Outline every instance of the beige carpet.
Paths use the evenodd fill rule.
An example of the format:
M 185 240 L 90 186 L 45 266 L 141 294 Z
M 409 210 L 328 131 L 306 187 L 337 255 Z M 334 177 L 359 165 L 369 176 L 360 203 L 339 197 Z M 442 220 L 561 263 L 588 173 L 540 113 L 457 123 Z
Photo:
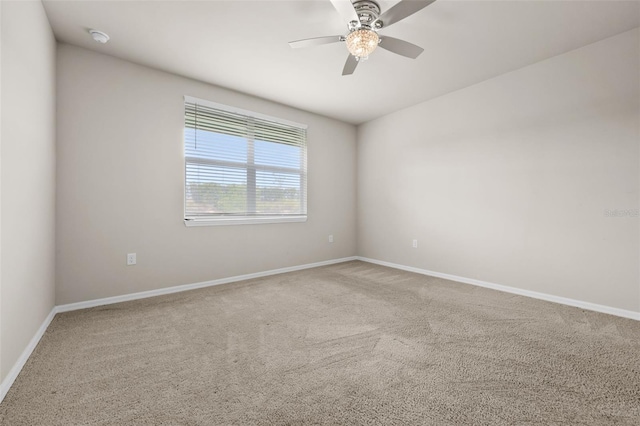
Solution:
M 0 408 L 0 425 L 294 425 L 303 424 L 365 425 L 640 425 L 640 323 L 592 312 L 359 262 L 342 264 L 143 300 L 57 315 Z

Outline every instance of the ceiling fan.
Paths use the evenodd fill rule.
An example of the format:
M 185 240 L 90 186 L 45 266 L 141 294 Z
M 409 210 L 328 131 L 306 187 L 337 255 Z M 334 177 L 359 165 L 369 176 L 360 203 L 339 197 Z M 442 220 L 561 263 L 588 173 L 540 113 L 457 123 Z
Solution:
M 377 2 L 372 0 L 342 0 L 330 0 L 341 16 L 347 20 L 349 32 L 345 35 L 327 36 L 288 42 L 292 48 L 299 48 L 315 46 L 345 41 L 349 54 L 341 75 L 349 75 L 354 72 L 359 62 L 366 59 L 378 46 L 394 53 L 414 59 L 420 55 L 424 49 L 406 41 L 391 37 L 378 35 L 378 31 L 400 21 L 424 8 L 436 0 L 403 0 L 382 13 Z

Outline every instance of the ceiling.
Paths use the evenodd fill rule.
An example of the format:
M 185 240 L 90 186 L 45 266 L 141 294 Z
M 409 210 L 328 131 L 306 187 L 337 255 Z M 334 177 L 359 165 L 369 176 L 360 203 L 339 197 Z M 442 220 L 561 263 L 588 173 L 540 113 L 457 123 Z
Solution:
M 636 1 L 464 1 L 440 0 L 380 33 L 418 44 L 426 50 L 417 60 L 410 60 L 379 48 L 349 76 L 340 76 L 347 56 L 346 47 L 340 43 L 305 49 L 291 49 L 286 42 L 300 39 L 346 33 L 346 24 L 328 0 L 189 1 L 185 0 L 167 1 L 72 1 L 44 0 L 45 8 L 57 40 L 86 48 L 145 65 L 357 124 L 473 84 L 640 26 L 640 3 Z M 94 42 L 87 32 L 90 27 L 109 33 L 111 41 L 104 46 Z M 398 1 L 379 1 L 383 12 Z

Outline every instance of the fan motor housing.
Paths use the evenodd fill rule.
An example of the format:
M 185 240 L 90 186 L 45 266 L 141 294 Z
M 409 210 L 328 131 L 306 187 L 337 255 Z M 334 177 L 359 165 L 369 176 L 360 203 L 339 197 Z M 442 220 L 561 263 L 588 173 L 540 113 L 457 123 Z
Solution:
M 359 21 L 352 21 L 350 24 L 350 30 L 360 26 L 370 28 L 373 26 L 376 29 L 380 29 L 383 25 L 382 21 L 378 20 L 380 13 L 380 6 L 375 1 L 369 0 L 360 0 L 353 2 L 353 6 L 356 11 Z

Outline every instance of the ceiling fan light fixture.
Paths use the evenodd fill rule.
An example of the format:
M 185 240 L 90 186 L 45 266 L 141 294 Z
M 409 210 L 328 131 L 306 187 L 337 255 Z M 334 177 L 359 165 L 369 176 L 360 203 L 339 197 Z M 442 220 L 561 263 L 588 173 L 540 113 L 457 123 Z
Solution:
M 371 29 L 361 28 L 350 32 L 345 39 L 348 51 L 355 57 L 360 60 L 365 59 L 375 50 L 378 45 L 380 40 L 378 34 Z
M 400 39 L 386 36 L 380 38 L 377 32 L 394 24 L 412 15 L 435 2 L 437 0 L 400 0 L 382 14 L 377 0 L 330 0 L 334 7 L 346 21 L 348 26 L 348 33 L 344 35 L 318 37 L 288 42 L 292 48 L 310 47 L 340 42 L 344 42 L 349 52 L 342 72 L 343 76 L 352 75 L 360 61 L 367 59 L 379 44 L 382 49 L 408 58 L 415 59 L 424 51 L 421 47 Z

